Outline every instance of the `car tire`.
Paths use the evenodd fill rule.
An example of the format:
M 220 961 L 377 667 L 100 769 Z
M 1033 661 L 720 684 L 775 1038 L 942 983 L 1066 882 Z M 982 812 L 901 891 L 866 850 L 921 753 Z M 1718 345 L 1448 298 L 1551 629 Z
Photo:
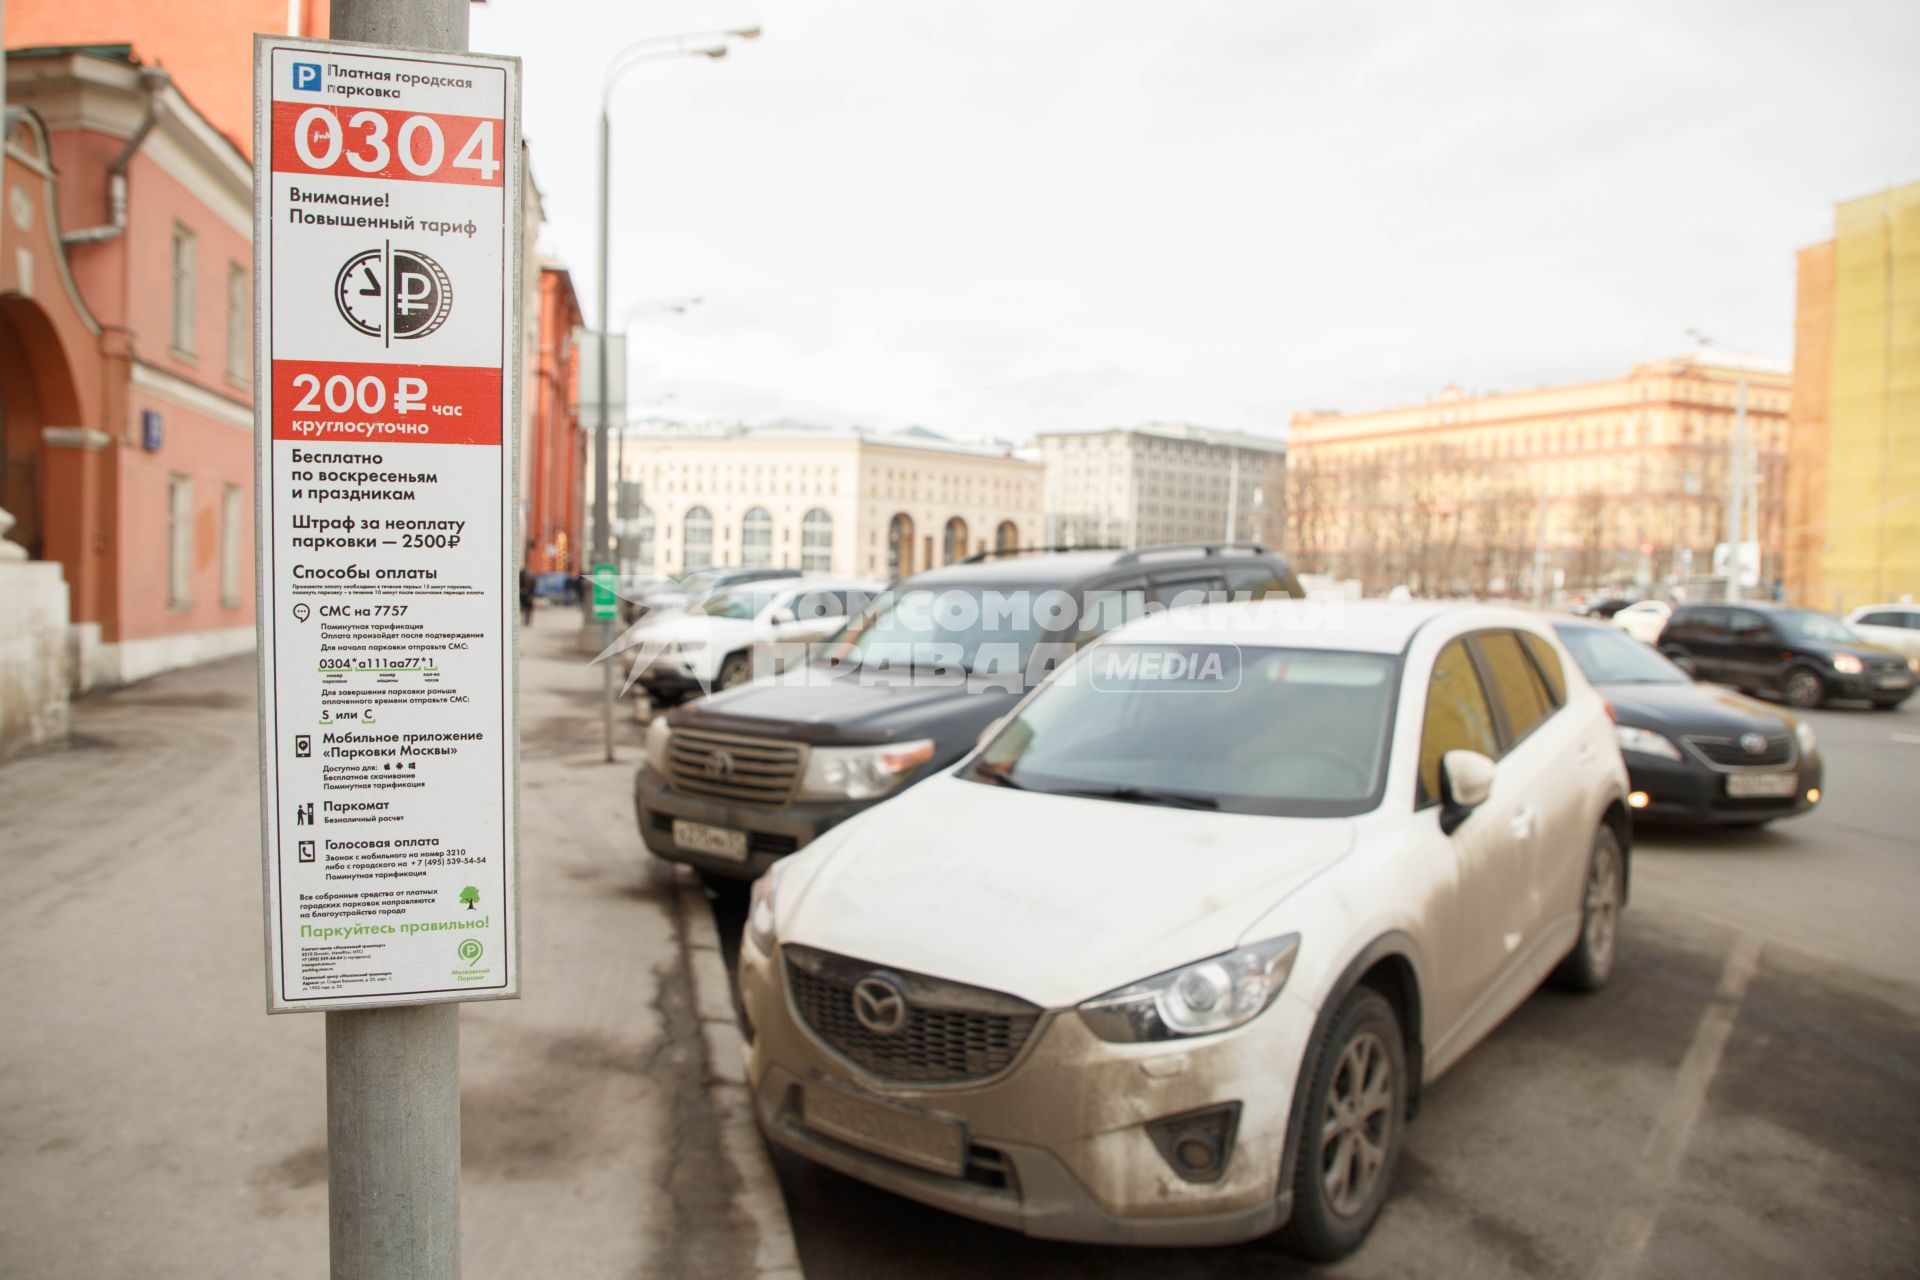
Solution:
M 1305 1106 L 1295 1142 L 1292 1212 L 1281 1238 L 1291 1251 L 1317 1261 L 1332 1261 L 1351 1253 L 1368 1236 L 1385 1202 L 1400 1153 L 1407 1116 L 1408 1068 L 1401 1026 L 1391 1004 L 1376 990 L 1361 986 L 1343 1000 L 1315 1057 L 1311 1058 Z M 1368 1179 L 1361 1189 L 1351 1184 L 1357 1173 Z
M 1782 693 L 1786 700 L 1797 709 L 1814 709 L 1820 707 L 1826 701 L 1826 690 L 1824 682 L 1817 672 L 1802 666 L 1796 666 L 1788 670 L 1782 680 Z
M 696 874 L 705 891 L 714 899 L 723 903 L 745 902 L 751 887 L 751 881 L 699 869 Z
M 728 689 L 745 682 L 751 678 L 751 658 L 747 651 L 743 650 L 727 656 L 721 665 L 716 676 L 714 687 L 716 691 Z
M 1605 985 L 1616 960 L 1620 915 L 1626 896 L 1626 856 L 1619 835 L 1611 825 L 1603 823 L 1596 833 L 1583 881 L 1578 941 L 1553 975 L 1556 985 L 1575 991 L 1593 992 Z

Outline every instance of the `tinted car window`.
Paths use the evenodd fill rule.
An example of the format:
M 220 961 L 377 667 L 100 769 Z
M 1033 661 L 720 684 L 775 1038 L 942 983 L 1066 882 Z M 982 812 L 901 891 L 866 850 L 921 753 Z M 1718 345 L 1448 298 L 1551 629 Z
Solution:
M 1544 638 L 1534 634 L 1524 632 L 1520 634 L 1522 642 L 1545 682 L 1554 707 L 1564 706 L 1566 699 L 1566 690 L 1564 672 L 1558 650 Z
M 1263 562 L 1226 568 L 1223 572 L 1228 590 L 1237 597 L 1245 595 L 1257 600 L 1269 596 L 1283 596 L 1289 594 L 1287 584 L 1272 565 Z
M 1526 737 L 1552 710 L 1543 682 L 1522 648 L 1519 637 L 1513 632 L 1499 631 L 1480 634 L 1478 641 L 1496 697 L 1504 711 L 1509 747 Z
M 1752 637 L 1772 631 L 1770 625 L 1762 615 L 1749 610 L 1735 610 L 1730 613 L 1730 628 L 1736 637 Z
M 1864 615 L 1857 620 L 1857 625 L 1864 625 L 1898 627 L 1906 625 L 1900 615 L 1889 612 L 1877 612 Z
M 1450 641 L 1436 661 L 1428 690 L 1420 753 L 1417 804 L 1424 805 L 1438 801 L 1440 794 L 1440 760 L 1448 750 L 1462 749 L 1477 751 L 1491 758 L 1499 756 L 1499 746 L 1489 702 L 1463 640 Z
M 1147 593 L 1144 581 L 1135 580 L 1112 583 L 1089 589 L 1082 600 L 1080 629 L 1074 643 L 1083 645 L 1120 626 L 1144 616 L 1146 609 Z
M 1685 624 L 1686 631 L 1689 636 L 1703 637 L 1726 631 L 1728 627 L 1728 611 L 1724 609 L 1700 609 L 1686 612 L 1681 617 Z
M 1169 607 L 1177 607 L 1205 603 L 1212 595 L 1226 591 L 1225 582 L 1217 575 L 1208 574 L 1203 576 L 1185 576 L 1178 578 L 1152 581 L 1149 586 L 1149 596 L 1155 603 Z

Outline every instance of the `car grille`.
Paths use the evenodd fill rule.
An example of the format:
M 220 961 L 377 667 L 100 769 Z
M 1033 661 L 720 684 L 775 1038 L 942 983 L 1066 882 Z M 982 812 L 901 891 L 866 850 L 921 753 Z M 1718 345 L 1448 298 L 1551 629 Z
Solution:
M 1750 752 L 1741 745 L 1738 737 L 1691 736 L 1685 739 L 1697 752 L 1712 764 L 1730 768 L 1782 766 L 1794 762 L 1794 748 L 1791 734 L 1768 735 L 1764 750 L 1758 753 Z
M 703 730 L 674 728 L 669 741 L 669 778 L 676 790 L 693 795 L 768 806 L 781 806 L 790 800 L 799 780 L 804 758 L 804 746 L 775 739 L 723 734 Z
M 877 1078 L 914 1083 L 954 1083 L 980 1080 L 1001 1073 L 1017 1059 L 1043 1014 L 1041 1007 L 1002 993 L 877 966 L 864 961 L 793 945 L 782 947 L 789 988 L 795 1008 L 806 1026 L 831 1048 Z M 892 1034 L 880 1034 L 864 1026 L 854 1012 L 853 989 L 863 978 L 884 974 L 904 993 L 909 1011 L 905 1023 Z

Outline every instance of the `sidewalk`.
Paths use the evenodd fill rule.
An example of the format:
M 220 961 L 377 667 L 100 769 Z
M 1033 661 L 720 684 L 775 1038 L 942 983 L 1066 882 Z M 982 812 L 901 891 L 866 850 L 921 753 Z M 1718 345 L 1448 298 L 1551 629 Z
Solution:
M 254 663 L 236 658 L 76 703 L 71 745 L 0 766 L 0 974 L 0 1275 L 166 1277 L 322 1277 L 327 1273 L 323 1018 L 264 1014 Z M 630 785 L 640 746 L 630 715 L 618 717 L 621 763 L 602 763 L 597 674 L 577 647 L 578 613 L 548 608 L 521 637 L 523 999 L 463 1008 L 463 1271 L 467 1278 L 796 1276 L 784 1216 L 757 1138 L 743 1133 L 727 1080 L 737 1074 L 737 1042 L 702 1020 L 687 957 L 704 952 L 703 920 L 679 880 L 642 850 L 633 827 Z

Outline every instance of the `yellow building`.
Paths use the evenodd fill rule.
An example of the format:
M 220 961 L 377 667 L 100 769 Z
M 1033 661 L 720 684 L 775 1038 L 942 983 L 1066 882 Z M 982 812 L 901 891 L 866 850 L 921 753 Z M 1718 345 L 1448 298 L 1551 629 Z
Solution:
M 1580 592 L 1635 583 L 1678 582 L 1704 588 L 1726 525 L 1729 465 L 1741 383 L 1745 379 L 1751 501 L 1742 518 L 1743 540 L 1760 542 L 1762 584 L 1777 577 L 1784 515 L 1785 452 L 1792 374 L 1783 363 L 1706 352 L 1640 364 L 1623 377 L 1576 385 L 1477 395 L 1449 386 L 1426 404 L 1361 414 L 1319 411 L 1296 414 L 1290 424 L 1286 547 L 1304 569 L 1361 579 L 1370 592 L 1404 584 L 1420 594 L 1498 595 L 1526 590 L 1543 525 L 1551 585 Z
M 1920 183 L 1913 183 L 1837 205 L 1834 241 L 1802 251 L 1798 263 L 1797 364 L 1818 374 L 1796 388 L 1791 443 L 1794 480 L 1789 494 L 1787 588 L 1790 599 L 1833 611 L 1920 595 Z

